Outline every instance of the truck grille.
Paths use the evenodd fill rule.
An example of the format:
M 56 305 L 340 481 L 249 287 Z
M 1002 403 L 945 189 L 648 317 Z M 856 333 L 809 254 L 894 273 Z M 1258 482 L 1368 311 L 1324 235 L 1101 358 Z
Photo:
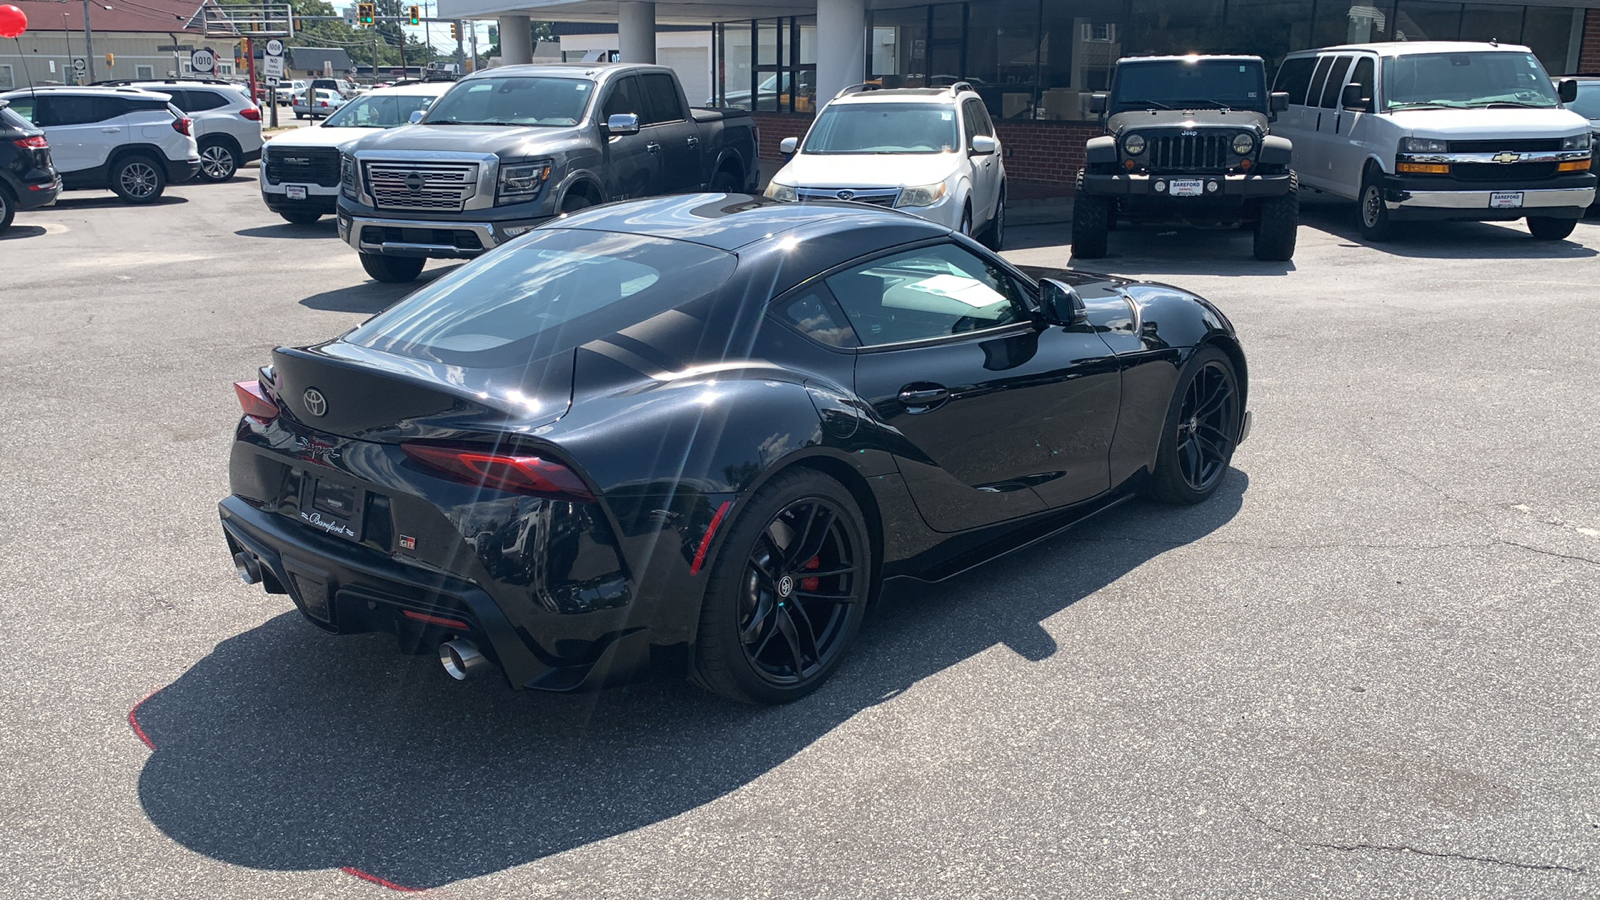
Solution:
M 1216 134 L 1163 136 L 1150 139 L 1148 152 L 1149 166 L 1152 170 L 1210 170 L 1223 171 L 1229 167 L 1231 134 Z
M 266 176 L 269 183 L 278 184 L 286 182 L 300 184 L 312 184 L 325 187 L 338 187 L 340 178 L 340 165 L 338 149 L 300 149 L 274 150 L 269 148 L 266 157 Z
M 800 202 L 827 201 L 838 201 L 843 200 L 885 207 L 893 207 L 900 193 L 898 188 L 880 189 L 817 188 L 797 188 L 797 197 Z M 840 196 L 841 192 L 849 196 Z
M 462 211 L 466 200 L 474 195 L 478 178 L 478 164 L 472 163 L 366 163 L 366 183 L 378 209 L 397 210 Z
M 1549 178 L 1557 174 L 1557 163 L 1553 161 L 1546 162 L 1526 162 L 1506 164 L 1458 163 L 1451 166 L 1451 173 L 1457 180 L 1482 182 L 1533 180 Z

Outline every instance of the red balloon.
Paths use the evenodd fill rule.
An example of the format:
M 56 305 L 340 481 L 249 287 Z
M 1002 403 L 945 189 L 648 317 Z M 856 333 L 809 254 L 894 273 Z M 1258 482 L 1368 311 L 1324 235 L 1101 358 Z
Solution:
M 25 32 L 27 27 L 27 17 L 20 8 L 10 5 L 0 5 L 0 37 L 9 38 L 16 38 Z

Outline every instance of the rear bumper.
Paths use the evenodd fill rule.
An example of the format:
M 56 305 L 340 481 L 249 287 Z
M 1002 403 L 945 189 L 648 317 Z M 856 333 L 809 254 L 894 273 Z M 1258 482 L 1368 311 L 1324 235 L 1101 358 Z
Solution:
M 649 654 L 644 629 L 618 630 L 599 641 L 589 662 L 566 665 L 539 646 L 527 632 L 526 623 L 514 624 L 490 594 L 473 581 L 397 560 L 364 547 L 302 527 L 280 515 L 257 509 L 236 495 L 219 503 L 220 518 L 230 554 L 247 553 L 259 561 L 268 593 L 287 593 L 307 620 L 325 630 L 340 634 L 394 631 L 403 643 L 426 651 L 455 636 L 470 639 L 497 665 L 513 687 L 572 692 L 598 686 L 625 658 L 631 663 Z
M 64 187 L 60 176 L 54 176 L 48 181 L 23 181 L 12 183 L 8 182 L 16 199 L 15 207 L 19 211 L 30 210 L 46 206 L 55 201 Z
M 168 182 L 174 184 L 179 184 L 188 181 L 198 173 L 200 168 L 200 160 L 198 156 L 187 160 L 174 160 L 168 159 L 164 160 L 164 166 Z

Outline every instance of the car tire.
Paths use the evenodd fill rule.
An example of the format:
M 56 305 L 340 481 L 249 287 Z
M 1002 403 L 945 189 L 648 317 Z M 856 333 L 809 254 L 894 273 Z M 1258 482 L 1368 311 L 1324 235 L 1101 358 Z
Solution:
M 1565 239 L 1572 233 L 1578 223 L 1576 219 L 1560 219 L 1548 217 L 1527 217 L 1526 222 L 1530 232 L 1535 239 L 1543 241 L 1553 241 Z
M 795 701 L 817 689 L 837 669 L 859 629 L 876 574 L 868 526 L 852 494 L 842 484 L 814 470 L 799 467 L 779 473 L 750 496 L 725 532 L 709 571 L 690 673 L 691 680 L 708 690 L 735 701 L 753 704 L 774 704 Z M 810 570 L 830 573 L 818 576 L 804 574 Z
M 1393 229 L 1389 212 L 1382 198 L 1381 175 L 1377 170 L 1369 167 L 1363 178 L 1357 209 L 1361 236 L 1367 241 L 1380 243 L 1388 240 L 1392 237 Z
M 1006 213 L 1006 189 L 1002 186 L 997 200 L 995 212 L 984 233 L 982 243 L 991 250 L 998 252 L 1003 249 L 1005 235 Z
M 321 218 L 321 214 L 313 212 L 279 212 L 280 216 L 289 223 L 300 226 L 308 226 L 317 223 Z
M 0 183 L 0 234 L 4 233 L 11 225 L 14 220 L 16 209 L 16 201 L 11 195 L 8 187 Z
M 1239 438 L 1243 415 L 1243 398 L 1233 363 L 1226 353 L 1212 345 L 1200 348 L 1183 367 L 1163 425 L 1162 436 L 1148 493 L 1157 500 L 1175 504 L 1195 504 L 1210 498 L 1223 481 Z
M 720 170 L 714 177 L 710 185 L 710 193 L 736 194 L 744 193 L 743 187 L 735 174 L 727 170 Z
M 1255 259 L 1263 261 L 1288 261 L 1292 259 L 1297 242 L 1299 203 L 1296 178 L 1291 174 L 1290 189 L 1285 195 L 1265 199 L 1261 204 L 1259 218 L 1255 227 L 1253 251 Z
M 559 214 L 566 214 L 575 212 L 594 205 L 585 195 L 576 193 L 570 193 L 562 199 Z
M 1096 259 L 1104 257 L 1107 253 L 1110 218 L 1110 203 L 1105 199 L 1093 196 L 1080 189 L 1074 196 L 1072 220 L 1072 255 L 1077 258 Z
M 150 157 L 139 153 L 121 158 L 112 166 L 109 177 L 109 188 L 127 203 L 144 204 L 153 202 L 162 196 L 166 183 L 166 177 L 162 166 Z
M 216 139 L 202 144 L 199 148 L 201 162 L 199 172 L 201 180 L 214 183 L 226 182 L 234 177 L 238 169 L 238 152 L 228 140 Z
M 305 114 L 298 112 L 295 113 L 295 119 L 302 120 L 306 118 Z
M 958 232 L 963 235 L 971 237 L 973 234 L 973 219 L 970 202 L 963 207 L 963 211 L 958 228 Z
M 361 252 L 359 256 L 363 267 L 369 276 L 380 283 L 403 283 L 413 281 L 419 276 L 426 263 L 426 259 L 419 257 L 400 257 Z

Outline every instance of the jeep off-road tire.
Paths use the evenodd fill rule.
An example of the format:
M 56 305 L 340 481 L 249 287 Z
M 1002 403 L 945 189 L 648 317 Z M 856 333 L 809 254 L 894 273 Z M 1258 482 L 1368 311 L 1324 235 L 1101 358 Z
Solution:
M 1289 191 L 1282 196 L 1266 198 L 1261 204 L 1259 218 L 1256 224 L 1254 236 L 1254 258 L 1263 261 L 1288 261 L 1292 259 L 1297 242 L 1299 204 L 1297 177 L 1291 174 Z
M 1072 224 L 1072 255 L 1077 258 L 1096 259 L 1104 257 L 1107 252 L 1111 202 L 1089 194 L 1080 187 L 1074 197 Z
M 374 280 L 384 283 L 403 283 L 415 280 L 420 274 L 426 263 L 426 259 L 419 257 L 401 257 L 361 252 L 359 256 L 364 269 Z

